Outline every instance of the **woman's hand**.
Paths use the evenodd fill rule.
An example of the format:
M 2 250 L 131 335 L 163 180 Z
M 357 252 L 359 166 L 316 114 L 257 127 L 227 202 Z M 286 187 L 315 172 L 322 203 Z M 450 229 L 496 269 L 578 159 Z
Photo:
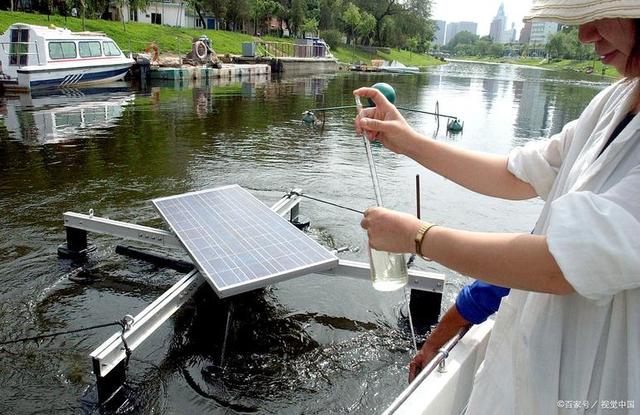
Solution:
M 381 92 L 374 88 L 361 88 L 354 91 L 354 95 L 372 99 L 376 107 L 364 108 L 354 122 L 357 134 L 367 133 L 367 137 L 372 141 L 377 140 L 381 142 L 384 146 L 395 153 L 404 154 L 411 145 L 412 139 L 416 138 L 417 134 L 408 124 L 404 118 L 393 104 L 391 104 Z
M 364 213 L 364 217 L 361 222 L 361 226 L 367 231 L 370 246 L 374 249 L 382 251 L 401 253 L 411 253 L 415 252 L 415 236 L 422 223 L 419 219 L 414 216 L 405 213 L 393 211 L 382 207 L 368 208 Z

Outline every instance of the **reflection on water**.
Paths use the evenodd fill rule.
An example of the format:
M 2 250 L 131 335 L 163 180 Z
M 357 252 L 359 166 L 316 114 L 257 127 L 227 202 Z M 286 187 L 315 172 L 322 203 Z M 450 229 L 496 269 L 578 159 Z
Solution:
M 81 286 L 67 279 L 79 264 L 57 259 L 55 247 L 65 239 L 61 212 L 72 210 L 155 227 L 165 227 L 148 200 L 237 182 L 269 205 L 290 188 L 301 187 L 307 194 L 361 210 L 375 202 L 361 140 L 353 134 L 353 109 L 328 113 L 323 127 L 305 127 L 300 120 L 306 109 L 353 104 L 352 89 L 384 80 L 396 88 L 399 105 L 432 111 L 438 102 L 441 113 L 459 117 L 466 123 L 462 134 L 451 135 L 430 116 L 406 111 L 405 118 L 421 132 L 461 147 L 504 154 L 514 146 L 558 132 L 567 121 L 576 118 L 584 106 L 606 84 L 577 76 L 516 66 L 453 63 L 417 76 L 378 74 L 342 74 L 289 79 L 253 78 L 198 83 L 159 84 L 146 91 L 131 90 L 123 84 L 100 90 L 85 90 L 51 96 L 3 97 L 0 106 L 0 220 L 0 340 L 59 330 L 70 330 L 119 319 L 126 313 L 136 314 L 182 276 L 178 273 L 115 255 L 116 238 L 92 234 L 91 239 L 98 248 L 82 269 L 97 282 Z M 129 369 L 127 389 L 104 413 L 321 413 L 334 412 L 379 413 L 402 390 L 412 349 L 401 314 L 402 293 L 377 293 L 367 282 L 311 274 L 230 300 L 218 301 L 207 287 L 135 352 Z M 105 329 L 0 349 L 0 413 L 68 413 L 96 411 L 88 354 L 114 331 Z M 475 195 L 376 145 L 372 146 L 386 206 L 413 213 L 415 174 L 421 174 L 423 217 L 440 224 L 472 230 L 528 232 L 541 209 L 541 201 L 508 202 Z M 344 246 L 359 248 L 342 254 L 343 258 L 367 261 L 359 215 L 304 200 L 301 211 L 311 219 L 310 235 L 331 249 Z M 433 263 L 418 262 L 418 268 L 447 273 L 446 306 L 466 279 Z M 222 341 L 228 309 L 234 310 L 223 360 Z M 154 251 L 184 259 L 184 252 L 154 247 Z
M 89 135 L 91 130 L 106 128 L 114 124 L 122 115 L 124 107 L 135 99 L 135 95 L 125 85 L 120 87 L 79 90 L 72 89 L 57 91 L 57 95 L 43 95 L 21 94 L 18 98 L 8 100 L 4 106 L 3 117 L 4 124 L 11 137 L 27 145 L 36 145 L 58 143 Z

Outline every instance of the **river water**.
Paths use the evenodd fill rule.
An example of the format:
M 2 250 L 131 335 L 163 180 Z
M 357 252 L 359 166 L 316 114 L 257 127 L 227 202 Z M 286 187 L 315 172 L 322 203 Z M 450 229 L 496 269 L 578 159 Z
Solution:
M 81 285 L 67 278 L 79 264 L 57 258 L 57 246 L 65 240 L 62 212 L 73 211 L 155 227 L 165 227 L 149 201 L 154 198 L 237 183 L 270 206 L 289 189 L 299 187 L 310 195 L 361 210 L 375 203 L 362 141 L 353 134 L 353 109 L 328 113 L 324 128 L 303 126 L 301 119 L 305 109 L 353 104 L 352 89 L 382 81 L 394 85 L 400 106 L 432 111 L 438 102 L 440 113 L 458 116 L 464 121 L 464 133 L 450 136 L 431 116 L 406 111 L 408 122 L 426 134 L 461 147 L 501 154 L 520 144 L 556 133 L 608 83 L 597 78 L 508 65 L 451 63 L 414 76 L 351 73 L 288 79 L 257 78 L 205 86 L 162 85 L 141 92 L 121 83 L 102 88 L 45 96 L 0 97 L 0 341 L 110 322 L 140 311 L 183 275 L 118 255 L 113 250 L 123 241 L 113 237 L 90 234 L 96 248 L 82 268 L 95 281 Z M 219 302 L 208 286 L 143 344 L 131 357 L 124 397 L 102 412 L 111 413 L 380 413 L 406 385 L 407 365 L 412 355 L 410 336 L 400 327 L 403 292 L 378 293 L 365 281 L 309 274 L 236 299 L 225 359 L 221 359 L 227 304 Z M 97 412 L 89 353 L 116 331 L 114 327 L 0 348 L 0 414 Z M 448 226 L 485 231 L 529 232 L 541 208 L 541 201 L 508 202 L 475 195 L 403 158 L 373 145 L 385 206 L 409 212 L 415 211 L 414 175 L 421 174 L 423 218 Z M 328 248 L 351 247 L 341 258 L 367 261 L 359 215 L 304 199 L 300 212 L 311 219 L 310 235 Z M 467 279 L 431 263 L 418 261 L 417 268 L 447 275 L 443 304 L 446 309 Z M 169 249 L 173 257 L 185 256 Z

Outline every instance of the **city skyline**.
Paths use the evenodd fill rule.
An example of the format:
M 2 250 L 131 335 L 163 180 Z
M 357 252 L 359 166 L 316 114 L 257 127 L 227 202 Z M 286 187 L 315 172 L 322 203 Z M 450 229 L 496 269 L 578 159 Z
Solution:
M 501 3 L 504 3 L 504 9 L 507 20 L 507 27 L 510 28 L 513 22 L 518 33 L 524 24 L 522 19 L 529 9 L 531 4 L 531 0 L 488 0 L 480 2 L 472 0 L 440 0 L 433 3 L 433 8 L 432 19 L 446 21 L 447 23 L 465 21 L 474 22 L 478 24 L 477 35 L 482 36 L 489 35 L 491 22 L 496 15 Z

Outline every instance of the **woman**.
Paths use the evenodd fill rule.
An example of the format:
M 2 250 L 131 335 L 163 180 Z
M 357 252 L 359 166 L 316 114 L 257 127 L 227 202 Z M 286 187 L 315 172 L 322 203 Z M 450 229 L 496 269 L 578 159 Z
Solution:
M 583 0 L 535 0 L 529 19 L 579 25 L 580 41 L 593 44 L 603 63 L 612 65 L 626 77 L 597 95 L 578 119 L 566 125 L 560 133 L 545 141 L 530 142 L 502 157 L 464 150 L 425 137 L 412 130 L 396 109 L 377 90 L 360 88 L 353 93 L 373 99 L 377 107 L 366 109 L 356 121 L 356 131 L 365 131 L 392 151 L 409 156 L 431 170 L 476 192 L 508 199 L 542 197 L 546 202 L 532 235 L 469 232 L 427 224 L 409 215 L 380 208 L 368 208 L 362 221 L 374 249 L 396 252 L 416 252 L 461 273 L 513 290 L 502 300 L 484 363 L 477 374 L 467 414 L 558 413 L 568 400 L 592 408 L 589 413 L 608 412 L 607 402 L 632 402 L 640 408 L 640 197 L 640 117 L 636 116 L 640 109 L 640 3 L 636 0 L 601 1 Z

